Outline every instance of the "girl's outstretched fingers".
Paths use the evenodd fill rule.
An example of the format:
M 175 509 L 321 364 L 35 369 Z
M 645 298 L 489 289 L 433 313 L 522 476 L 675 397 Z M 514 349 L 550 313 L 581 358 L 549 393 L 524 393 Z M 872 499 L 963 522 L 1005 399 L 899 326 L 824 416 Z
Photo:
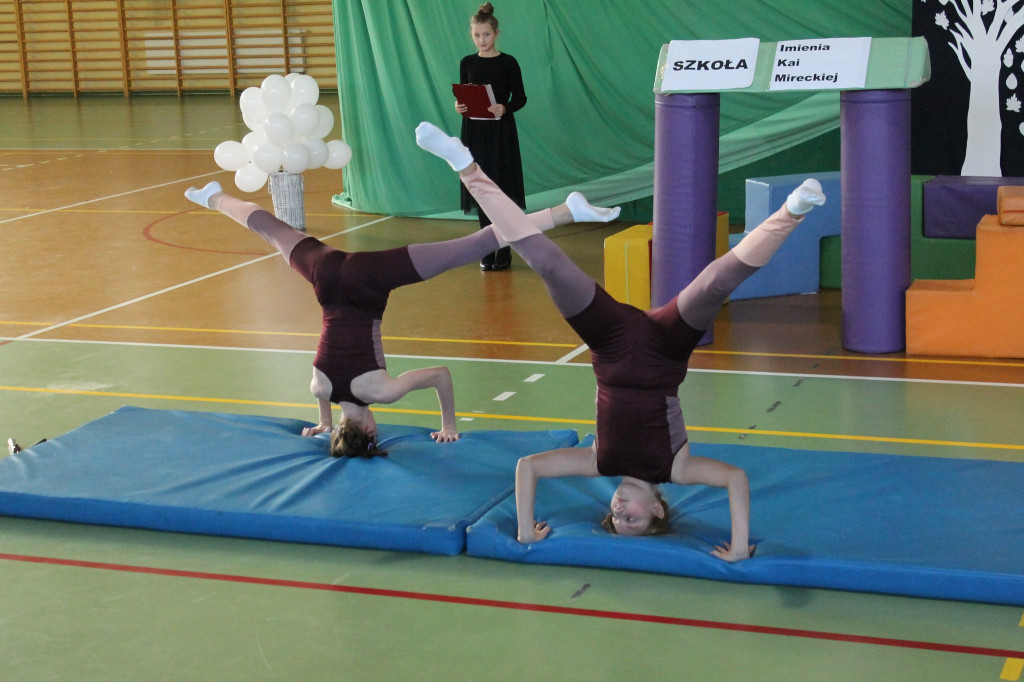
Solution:
M 756 550 L 756 545 L 750 545 L 745 553 L 741 551 L 733 551 L 731 544 L 727 542 L 723 542 L 722 544 L 715 547 L 711 552 L 712 555 L 730 563 L 741 561 L 753 557 Z
M 431 437 L 436 443 L 447 443 L 456 441 L 460 438 L 460 434 L 454 430 L 442 429 L 442 430 L 430 433 Z

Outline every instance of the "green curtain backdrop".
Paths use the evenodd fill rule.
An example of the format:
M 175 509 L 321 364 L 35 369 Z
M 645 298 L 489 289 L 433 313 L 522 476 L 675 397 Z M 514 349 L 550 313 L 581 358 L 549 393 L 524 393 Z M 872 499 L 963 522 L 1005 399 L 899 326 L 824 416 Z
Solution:
M 660 47 L 673 40 L 756 37 L 764 41 L 826 37 L 902 37 L 910 36 L 912 0 L 818 0 L 736 0 L 720 3 L 655 0 L 499 0 L 493 4 L 500 23 L 499 49 L 516 57 L 522 68 L 529 103 L 517 116 L 530 210 L 559 203 L 568 191 L 580 188 L 595 203 L 624 203 L 653 195 L 654 79 Z M 343 172 L 345 193 L 337 200 L 363 212 L 403 215 L 458 215 L 458 185 L 445 163 L 415 147 L 414 127 L 426 119 L 457 136 L 461 126 L 449 85 L 458 78 L 459 59 L 475 50 L 469 35 L 469 19 L 481 2 L 474 0 L 334 0 L 334 10 L 342 136 L 353 149 L 353 159 Z M 838 92 L 770 94 L 723 94 L 721 105 L 720 172 L 740 168 L 838 128 Z

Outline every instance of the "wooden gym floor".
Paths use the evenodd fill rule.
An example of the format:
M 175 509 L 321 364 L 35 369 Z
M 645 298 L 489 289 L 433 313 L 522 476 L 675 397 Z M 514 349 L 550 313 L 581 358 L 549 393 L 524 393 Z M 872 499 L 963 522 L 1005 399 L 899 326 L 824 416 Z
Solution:
M 1022 662 L 991 651 L 1024 651 L 1024 622 L 1020 608 L 816 590 L 743 585 L 643 574 L 287 544 L 0 518 L 0 680 L 368 680 L 669 679 L 718 680 L 1019 680 Z M 233 184 L 212 162 L 214 145 L 245 133 L 236 104 L 226 96 L 0 100 L 0 434 L 30 446 L 124 405 L 276 415 L 316 420 L 316 409 L 307 388 L 320 314 L 307 285 L 253 234 L 184 200 L 182 190 L 214 178 Z M 1024 361 L 860 356 L 840 348 L 840 292 L 731 303 L 717 321 L 715 343 L 697 351 L 681 399 L 693 439 L 815 449 L 1024 461 Z M 518 259 L 510 272 L 484 274 L 473 265 L 393 294 L 383 330 L 391 370 L 445 363 L 453 369 L 461 429 L 593 428 L 593 379 L 577 340 L 551 306 L 537 279 Z M 332 206 L 342 172 L 307 172 L 305 202 L 309 233 L 351 251 L 464 235 L 473 223 L 366 215 Z M 603 238 L 627 224 L 566 226 L 552 233 L 567 252 L 600 281 Z M 422 391 L 378 412 L 382 421 L 435 426 L 436 400 Z M 579 608 L 591 616 L 542 612 L 547 606 Z M 539 372 L 546 379 L 528 384 L 522 379 Z

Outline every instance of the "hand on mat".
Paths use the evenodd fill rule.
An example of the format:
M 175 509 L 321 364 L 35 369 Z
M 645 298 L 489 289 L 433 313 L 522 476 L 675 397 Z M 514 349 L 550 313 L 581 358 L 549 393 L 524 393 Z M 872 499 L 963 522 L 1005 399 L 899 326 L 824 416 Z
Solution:
M 525 544 L 542 540 L 546 538 L 551 531 L 551 527 L 547 523 L 548 522 L 535 522 L 531 533 L 527 533 L 522 529 L 519 530 L 518 540 L 521 544 Z
M 313 436 L 331 431 L 332 427 L 331 425 L 318 424 L 317 426 L 313 427 L 308 427 L 304 428 L 301 434 L 303 436 Z
M 444 429 L 431 433 L 431 438 L 438 443 L 446 443 L 455 441 L 460 438 L 460 434 L 455 429 Z
M 732 563 L 747 559 L 753 557 L 756 549 L 756 545 L 749 545 L 747 552 L 743 552 L 738 549 L 734 551 L 731 547 L 730 543 L 725 542 L 711 550 L 711 554 L 725 561 Z

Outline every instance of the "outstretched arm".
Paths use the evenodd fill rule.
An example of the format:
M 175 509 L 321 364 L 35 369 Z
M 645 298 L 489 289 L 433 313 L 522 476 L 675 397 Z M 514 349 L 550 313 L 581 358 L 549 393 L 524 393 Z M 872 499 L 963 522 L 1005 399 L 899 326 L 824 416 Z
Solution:
M 546 522 L 537 522 L 534 517 L 537 482 L 539 478 L 545 478 L 569 476 L 598 476 L 595 448 L 592 446 L 588 448 L 564 448 L 539 453 L 521 458 L 517 463 L 515 482 L 515 494 L 517 511 L 518 541 L 524 544 L 541 540 L 548 536 L 551 529 Z
M 302 430 L 302 436 L 312 436 L 330 431 L 333 425 L 332 406 L 330 399 L 332 384 L 325 374 L 315 367 L 310 386 L 311 391 L 318 401 L 319 424 L 315 427 L 308 427 Z
M 753 555 L 756 546 L 749 545 L 749 514 L 750 508 L 748 479 L 744 470 L 717 460 L 689 455 L 682 459 L 678 466 L 673 466 L 672 482 L 687 485 L 700 484 L 726 488 L 728 493 L 731 521 L 731 542 L 718 546 L 711 552 L 714 556 L 729 562 L 734 562 L 746 559 Z
M 413 390 L 432 388 L 436 390 L 439 400 L 442 419 L 442 425 L 440 430 L 430 435 L 436 442 L 451 442 L 460 438 L 456 428 L 454 392 L 451 376 L 447 367 L 438 366 L 404 372 L 396 377 L 392 377 L 384 370 L 377 370 L 363 374 L 352 380 L 351 387 L 354 395 L 367 402 L 388 404 L 395 402 Z

